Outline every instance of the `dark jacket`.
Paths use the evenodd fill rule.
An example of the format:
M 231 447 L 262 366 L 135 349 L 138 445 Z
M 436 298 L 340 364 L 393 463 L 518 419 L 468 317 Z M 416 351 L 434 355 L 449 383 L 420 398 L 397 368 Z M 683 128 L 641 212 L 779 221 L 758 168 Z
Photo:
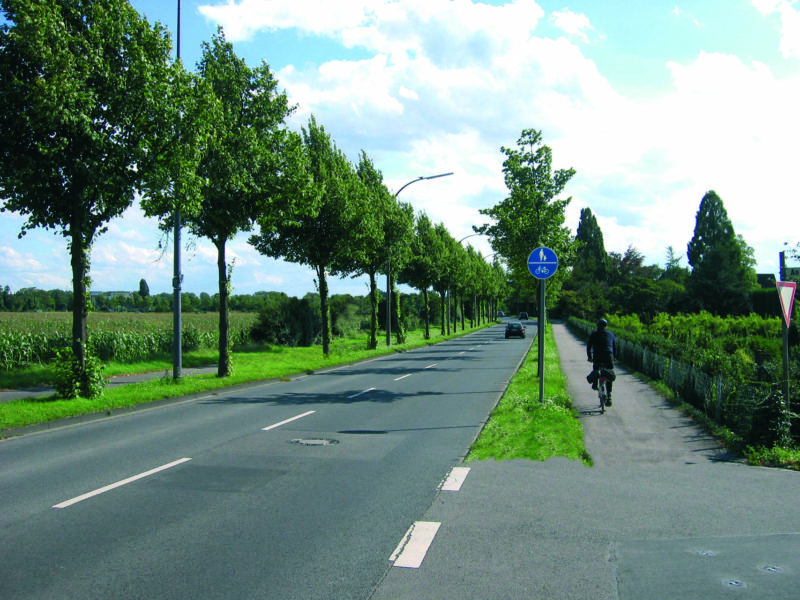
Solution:
M 613 369 L 613 361 L 616 356 L 616 339 L 614 333 L 604 328 L 598 329 L 591 333 L 587 345 L 587 358 L 596 363 L 611 363 Z

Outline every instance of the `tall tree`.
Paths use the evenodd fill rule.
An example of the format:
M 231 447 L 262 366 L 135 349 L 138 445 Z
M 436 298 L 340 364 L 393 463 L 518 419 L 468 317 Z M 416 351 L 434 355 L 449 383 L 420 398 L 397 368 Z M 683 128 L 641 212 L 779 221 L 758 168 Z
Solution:
M 353 257 L 355 262 L 354 273 L 358 275 L 366 274 L 369 279 L 370 319 L 368 349 L 375 349 L 377 345 L 378 317 L 378 292 L 377 276 L 389 257 L 384 230 L 385 223 L 391 204 L 394 200 L 384 183 L 382 174 L 375 166 L 366 153 L 362 149 L 356 171 L 364 187 L 364 196 L 365 204 L 360 211 L 361 215 L 361 222 L 358 229 L 359 237 L 353 248 Z
M 441 335 L 450 334 L 451 321 L 450 308 L 450 298 L 456 274 L 455 264 L 457 253 L 461 247 L 441 222 L 434 227 L 434 232 L 437 238 L 436 247 L 439 250 L 435 256 L 435 278 L 432 285 L 433 289 L 439 294 L 441 302 Z
M 203 148 L 197 172 L 204 184 L 200 191 L 200 201 L 195 210 L 186 215 L 185 222 L 192 234 L 209 239 L 217 250 L 219 301 L 219 350 L 218 377 L 230 375 L 229 326 L 228 305 L 231 282 L 231 266 L 226 260 L 226 245 L 237 233 L 250 230 L 256 218 L 270 212 L 287 213 L 288 196 L 280 190 L 282 152 L 290 138 L 282 126 L 286 117 L 292 112 L 285 93 L 278 91 L 278 84 L 266 62 L 252 69 L 235 54 L 232 44 L 226 40 L 220 28 L 210 43 L 203 43 L 203 54 L 198 66 L 198 74 L 209 88 L 217 103 L 216 118 L 212 132 Z
M 399 293 L 396 287 L 395 273 L 401 272 L 411 255 L 411 244 L 413 237 L 414 214 L 411 204 L 397 201 L 393 196 L 384 223 L 384 239 L 389 257 L 387 263 L 392 311 L 392 327 L 399 345 L 406 341 L 406 328 L 403 316 Z
M 250 237 L 250 242 L 261 254 L 311 266 L 315 271 L 320 297 L 320 313 L 322 321 L 322 353 L 328 355 L 330 351 L 331 332 L 327 276 L 349 275 L 354 267 L 350 251 L 354 244 L 353 237 L 360 227 L 359 201 L 353 199 L 366 190 L 343 152 L 337 148 L 325 130 L 312 115 L 307 126 L 302 129 L 303 146 L 306 159 L 306 171 L 309 177 L 309 186 L 305 192 L 308 205 L 304 210 L 271 223 L 260 224 L 260 233 Z
M 527 259 L 533 249 L 544 245 L 555 251 L 561 264 L 570 265 L 574 251 L 570 229 L 564 226 L 566 208 L 572 198 L 557 199 L 575 173 L 574 169 L 552 170 L 552 150 L 544 144 L 541 132 L 534 129 L 524 129 L 517 143 L 517 148 L 500 148 L 506 157 L 503 164 L 505 182 L 510 195 L 494 207 L 479 211 L 490 218 L 492 223 L 476 227 L 474 231 L 489 235 L 493 249 L 505 257 L 515 283 L 532 294 L 534 290 L 534 279 L 528 271 Z M 552 288 L 558 288 L 567 275 L 566 269 L 560 269 L 549 281 Z
M 410 257 L 398 278 L 401 283 L 405 283 L 421 291 L 423 298 L 423 315 L 425 326 L 424 339 L 430 339 L 430 313 L 428 292 L 436 280 L 436 268 L 435 257 L 441 253 L 441 241 L 437 236 L 429 217 L 422 211 L 417 216 L 414 229 L 414 236 L 411 242 L 411 252 Z
M 603 235 L 596 218 L 590 208 L 582 208 L 575 240 L 577 244 L 577 249 L 572 272 L 572 280 L 606 284 L 607 280 L 609 267 L 609 258 L 604 246 Z
M 750 293 L 756 285 L 756 275 L 746 251 L 747 246 L 741 238 L 737 236 L 720 197 L 712 190 L 705 194 L 701 201 L 697 214 L 694 235 L 688 246 L 688 259 L 692 269 L 688 282 L 689 291 L 700 303 L 700 308 L 721 316 L 748 314 L 751 309 Z
M 0 196 L 3 200 L 2 210 L 15 211 L 28 217 L 20 235 L 37 227 L 56 230 L 68 240 L 73 282 L 73 311 L 72 344 L 79 380 L 86 384 L 86 363 L 88 307 L 86 302 L 91 247 L 96 238 L 106 230 L 107 223 L 132 205 L 135 190 L 142 185 L 143 168 L 150 150 L 157 145 L 164 88 L 168 83 L 170 41 L 164 28 L 150 25 L 126 0 L 0 0 L 6 21 L 0 28 L 0 128 L 3 132 L 3 144 L 0 153 Z

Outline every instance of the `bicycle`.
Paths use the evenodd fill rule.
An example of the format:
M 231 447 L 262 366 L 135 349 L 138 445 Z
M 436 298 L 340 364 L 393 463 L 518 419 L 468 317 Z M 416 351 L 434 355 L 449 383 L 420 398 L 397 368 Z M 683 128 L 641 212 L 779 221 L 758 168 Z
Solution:
M 608 380 L 606 376 L 604 375 L 602 370 L 600 370 L 597 382 L 598 397 L 599 401 L 600 409 L 601 414 L 604 414 L 608 401 L 607 382 Z

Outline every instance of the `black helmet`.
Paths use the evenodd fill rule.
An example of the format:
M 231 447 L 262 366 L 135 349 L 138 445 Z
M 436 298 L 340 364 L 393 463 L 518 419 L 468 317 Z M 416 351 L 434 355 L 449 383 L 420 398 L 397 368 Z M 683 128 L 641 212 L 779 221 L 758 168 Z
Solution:
M 600 327 L 607 327 L 608 323 L 608 322 L 606 319 L 602 318 L 597 321 L 597 326 Z

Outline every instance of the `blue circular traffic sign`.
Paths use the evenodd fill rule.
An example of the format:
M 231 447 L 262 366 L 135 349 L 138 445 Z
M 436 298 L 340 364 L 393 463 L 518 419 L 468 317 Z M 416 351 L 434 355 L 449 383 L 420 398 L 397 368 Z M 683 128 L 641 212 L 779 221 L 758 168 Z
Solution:
M 558 259 L 554 251 L 546 247 L 538 247 L 532 251 L 528 259 L 528 268 L 532 275 L 538 279 L 546 279 L 550 277 L 556 272 L 558 265 Z

